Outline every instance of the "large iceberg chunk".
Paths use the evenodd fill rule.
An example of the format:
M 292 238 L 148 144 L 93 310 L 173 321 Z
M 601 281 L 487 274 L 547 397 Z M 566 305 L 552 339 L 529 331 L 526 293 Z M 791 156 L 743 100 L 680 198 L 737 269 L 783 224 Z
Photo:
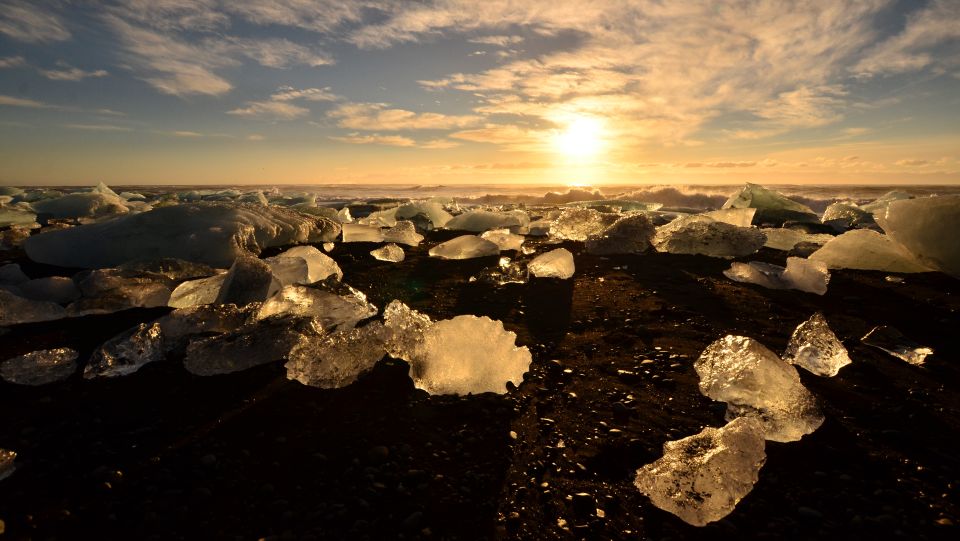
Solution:
M 912 254 L 902 246 L 888 237 L 875 231 L 863 229 L 856 229 L 844 233 L 827 242 L 824 246 L 809 256 L 809 260 L 825 262 L 830 269 L 842 268 L 907 273 L 932 271 Z
M 287 378 L 315 387 L 330 389 L 343 387 L 352 383 L 359 377 L 373 369 L 376 363 L 386 355 L 385 344 L 387 332 L 381 322 L 373 322 L 363 327 L 340 331 L 316 337 L 308 337 L 296 345 L 289 354 L 289 359 L 285 366 L 287 370 Z
M 0 287 L 0 326 L 5 326 L 26 323 L 55 320 L 67 317 L 67 311 L 58 304 L 45 301 L 34 301 L 20 297 Z
M 480 236 L 480 238 L 491 241 L 498 245 L 501 251 L 509 250 L 520 251 L 525 240 L 525 236 L 512 233 L 507 229 L 497 229 L 484 232 Z
M 895 328 L 887 326 L 877 326 L 861 339 L 863 343 L 880 349 L 911 364 L 922 366 L 927 356 L 934 353 L 933 349 L 919 344 L 906 337 Z
M 257 254 L 265 248 L 298 243 L 323 242 L 334 240 L 340 232 L 340 225 L 325 218 L 310 216 L 280 207 L 251 204 L 193 203 L 155 208 L 148 212 L 123 216 L 112 220 L 34 236 L 24 242 L 24 250 L 31 259 L 38 262 L 67 267 L 92 268 L 112 267 L 129 261 L 165 257 L 204 263 L 217 267 L 228 267 L 238 256 L 252 253 Z
M 876 220 L 890 238 L 902 245 L 924 265 L 960 278 L 960 241 L 955 237 L 960 229 L 960 195 L 953 195 L 893 201 L 889 203 L 884 211 L 876 214 Z
M 5 361 L 0 365 L 0 376 L 9 383 L 34 386 L 47 384 L 65 380 L 76 371 L 78 354 L 75 350 L 68 348 L 57 348 L 55 349 L 34 351 Z
M 602 234 L 604 230 L 620 217 L 618 214 L 608 213 L 602 213 L 592 208 L 566 208 L 560 214 L 549 226 L 549 237 L 560 240 L 586 241 L 589 237 Z
M 135 372 L 148 363 L 163 360 L 165 356 L 164 337 L 160 326 L 156 323 L 143 323 L 108 340 L 94 352 L 84 370 L 83 377 L 89 379 L 100 377 L 111 377 L 127 375 Z
M 765 244 L 766 236 L 756 228 L 739 227 L 700 215 L 680 217 L 658 228 L 651 242 L 658 251 L 679 254 L 699 254 L 715 257 L 735 257 L 748 255 L 756 252 Z
M 371 251 L 370 253 L 374 258 L 381 261 L 394 262 L 402 262 L 405 258 L 405 254 L 402 248 L 392 243 L 391 243 Z
M 273 296 L 281 287 L 280 283 L 273 274 L 271 267 L 265 262 L 253 256 L 240 256 L 225 275 L 224 280 L 215 302 L 219 304 L 228 304 L 244 305 L 254 302 L 261 302 Z
M 499 254 L 499 249 L 498 245 L 490 241 L 474 235 L 464 235 L 437 245 L 429 250 L 429 256 L 444 259 L 467 259 L 490 256 Z
M 97 219 L 127 213 L 129 209 L 125 201 L 111 191 L 110 193 L 92 192 L 73 193 L 64 195 L 60 197 L 40 200 L 32 203 L 33 208 L 38 214 L 60 219 L 71 219 L 88 218 Z
M 651 240 L 656 230 L 653 224 L 645 214 L 639 213 L 621 217 L 598 235 L 587 238 L 585 246 L 588 253 L 600 255 L 627 254 L 638 254 L 647 251 L 651 246 Z
M 445 224 L 445 228 L 452 230 L 459 230 L 475 232 L 481 232 L 493 229 L 512 228 L 516 229 L 528 226 L 530 222 L 529 216 L 523 211 L 517 210 L 502 212 L 483 210 L 470 210 L 453 218 Z
M 763 422 L 767 440 L 783 442 L 797 441 L 804 435 L 814 432 L 824 421 L 813 396 L 801 383 L 796 369 L 782 360 L 777 355 L 755 340 L 741 336 L 728 335 L 709 345 L 693 365 L 701 380 L 699 385 L 701 393 L 715 400 L 727 402 L 727 420 L 746 415 L 759 415 Z
M 766 460 L 763 426 L 754 416 L 736 418 L 721 428 L 706 428 L 698 434 L 664 444 L 664 454 L 662 458 L 637 470 L 634 483 L 639 490 L 650 498 L 653 504 L 694 526 L 702 526 L 723 518 L 733 511 L 738 502 L 750 492 L 757 481 L 759 472 Z
M 368 302 L 364 294 L 344 284 L 337 292 L 324 288 L 297 286 L 288 286 L 262 304 L 257 312 L 256 319 L 263 319 L 281 315 L 311 316 L 317 319 L 323 329 L 348 329 L 354 327 L 358 322 L 377 314 L 377 308 Z
M 793 289 L 822 295 L 826 293 L 830 277 L 826 264 L 797 257 L 788 257 L 786 267 L 762 262 L 732 263 L 730 269 L 723 271 L 725 276 L 735 281 L 755 284 L 772 289 Z
M 396 219 L 404 219 L 409 220 L 418 225 L 418 229 L 423 230 L 430 230 L 445 227 L 448 222 L 454 217 L 444 210 L 440 203 L 433 201 L 424 201 L 405 204 L 397 208 L 395 215 Z
M 757 209 L 754 219 L 754 223 L 777 223 L 781 224 L 787 221 L 814 222 L 820 222 L 819 218 L 815 212 L 807 206 L 792 200 L 780 193 L 755 184 L 747 183 L 741 191 L 731 196 L 723 205 L 722 209 L 739 208 L 753 208 Z
M 801 324 L 794 330 L 782 359 L 791 364 L 801 366 L 813 374 L 830 377 L 837 375 L 840 369 L 852 362 L 846 349 L 830 328 L 822 313 L 818 312 Z
M 535 258 L 528 264 L 527 268 L 530 274 L 539 278 L 553 278 L 568 279 L 572 277 L 575 271 L 574 259 L 572 253 L 564 248 L 559 248 L 540 255 Z

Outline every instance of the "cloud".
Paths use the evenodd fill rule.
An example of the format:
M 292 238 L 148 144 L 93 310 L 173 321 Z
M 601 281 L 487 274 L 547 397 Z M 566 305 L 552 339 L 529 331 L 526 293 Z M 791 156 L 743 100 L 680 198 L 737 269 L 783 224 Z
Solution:
M 308 101 L 336 101 L 342 99 L 331 91 L 330 87 L 297 89 L 288 86 L 284 86 L 277 89 L 275 93 L 271 95 L 271 100 L 276 101 L 288 101 L 300 99 Z
M 955 45 L 960 36 L 960 4 L 955 0 L 933 0 L 930 4 L 910 15 L 902 32 L 872 47 L 867 55 L 851 69 L 858 76 L 867 78 L 883 74 L 891 74 L 913 72 L 932 67 L 949 68 L 960 65 L 960 52 Z
M 393 135 L 365 134 L 363 135 L 354 133 L 346 136 L 331 136 L 330 139 L 346 143 L 355 144 L 373 144 L 403 147 L 412 147 L 416 146 L 416 141 L 408 137 Z
M 89 131 L 116 132 L 122 132 L 133 131 L 130 127 L 105 124 L 64 124 L 63 127 L 70 129 Z
M 45 43 L 63 41 L 71 38 L 71 34 L 64 24 L 60 17 L 53 13 L 49 5 L 36 5 L 28 2 L 15 1 L 5 2 L 0 11 L 0 33 L 16 40 L 32 43 Z
M 916 167 L 928 165 L 930 162 L 926 160 L 910 159 L 902 159 L 895 162 L 895 165 L 902 166 Z
M 684 167 L 691 168 L 705 167 L 718 168 L 740 168 L 755 167 L 758 163 L 754 161 L 722 161 L 718 162 L 708 162 L 704 163 L 698 162 L 692 162 L 684 164 Z
M 226 54 L 233 52 L 238 53 L 257 62 L 261 65 L 272 68 L 286 68 L 296 65 L 304 65 L 315 67 L 334 64 L 333 57 L 324 52 L 311 49 L 284 39 L 248 39 L 230 38 L 221 42 L 213 42 L 212 44 L 215 48 L 219 48 Z
M 429 112 L 425 113 L 417 113 L 402 109 L 388 108 L 387 104 L 377 103 L 344 103 L 327 112 L 328 117 L 336 119 L 340 127 L 356 130 L 371 131 L 432 130 L 445 130 L 463 128 L 479 124 L 483 118 L 476 115 L 450 115 Z
M 420 148 L 429 149 L 443 149 L 454 148 L 460 146 L 459 142 L 448 140 L 450 139 L 435 139 L 433 140 L 427 141 L 419 145 Z
M 253 117 L 268 117 L 286 120 L 291 120 L 303 117 L 309 114 L 309 109 L 284 101 L 251 101 L 244 107 L 228 111 L 228 114 L 240 116 Z
M 523 37 L 519 36 L 495 35 L 491 35 L 489 36 L 476 37 L 468 40 L 471 43 L 490 45 L 502 47 L 508 47 L 506 46 L 517 44 L 524 41 Z
M 56 63 L 59 69 L 39 69 L 38 71 L 45 77 L 52 80 L 65 81 L 80 81 L 87 78 L 97 78 L 109 75 L 108 71 L 101 69 L 89 71 L 71 66 L 61 61 Z
M 21 56 L 14 56 L 10 57 L 0 58 L 0 69 L 4 69 L 20 67 L 27 65 L 25 59 Z
M 0 106 L 7 106 L 40 109 L 61 109 L 61 107 L 54 105 L 41 102 L 35 100 L 4 95 L 0 95 Z

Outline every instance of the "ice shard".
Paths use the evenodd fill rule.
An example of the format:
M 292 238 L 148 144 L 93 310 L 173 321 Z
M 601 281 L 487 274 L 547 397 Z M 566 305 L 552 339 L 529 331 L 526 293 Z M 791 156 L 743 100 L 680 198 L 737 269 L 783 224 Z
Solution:
M 44 301 L 35 301 L 20 297 L 0 287 L 0 326 L 56 320 L 67 317 L 67 311 L 58 304 Z
M 781 224 L 787 221 L 814 222 L 820 222 L 819 217 L 808 207 L 787 197 L 780 193 L 755 184 L 747 183 L 741 191 L 731 196 L 723 206 L 723 209 L 738 208 L 753 208 L 757 209 L 754 219 L 754 223 L 776 223 Z
M 723 222 L 740 227 L 751 227 L 757 208 L 748 207 L 746 208 L 728 208 L 706 212 L 702 214 L 719 222 Z
M 226 273 L 221 273 L 208 278 L 186 281 L 177 286 L 171 294 L 168 302 L 168 306 L 179 308 L 215 303 L 226 277 Z
M 147 273 L 139 273 L 114 269 L 102 269 L 79 273 L 74 278 L 83 296 L 68 307 L 68 312 L 71 316 L 110 313 L 137 307 L 154 307 L 167 305 L 171 295 L 171 280 L 162 275 Z
M 893 201 L 881 212 L 876 215 L 877 221 L 889 237 L 904 247 L 926 266 L 960 278 L 960 243 L 955 237 L 960 228 L 960 195 L 950 195 Z
M 762 262 L 732 263 L 730 269 L 723 271 L 724 275 L 734 281 L 757 284 L 770 289 L 793 289 L 822 295 L 826 293 L 830 277 L 829 271 L 824 263 L 796 257 L 788 257 L 786 267 Z
M 32 224 L 37 220 L 37 215 L 29 210 L 21 208 L 0 206 L 0 227 L 6 227 L 18 225 L 27 225 Z
M 309 270 L 307 263 L 304 259 L 297 257 L 286 257 L 276 256 L 263 259 L 263 261 L 269 265 L 272 273 L 281 286 L 311 283 L 308 279 Z
M 851 201 L 841 201 L 829 205 L 825 210 L 821 218 L 822 223 L 829 225 L 838 231 L 844 231 L 856 227 L 869 225 L 875 223 L 874 216 Z
M 671 513 L 691 525 L 700 526 L 722 519 L 732 512 L 741 499 L 750 492 L 758 480 L 759 472 L 766 461 L 764 431 L 763 426 L 755 416 L 736 418 L 720 429 L 709 427 L 695 435 L 665 443 L 663 457 L 637 470 L 634 485 L 659 508 Z
M 454 217 L 444 210 L 442 205 L 434 201 L 421 201 L 402 205 L 398 207 L 395 216 L 399 219 L 406 219 L 418 224 L 418 229 L 423 230 L 430 230 L 445 227 L 448 222 Z
M 424 236 L 416 232 L 416 228 L 413 222 L 402 220 L 395 223 L 397 224 L 383 232 L 383 241 L 401 244 L 414 247 L 418 245 L 424 238 Z
M 266 363 L 287 359 L 292 349 L 303 341 L 305 336 L 321 336 L 325 331 L 315 318 L 307 316 L 287 316 L 270 318 L 247 325 L 235 331 L 211 337 L 192 339 L 187 347 L 183 366 L 194 375 L 205 376 L 229 373 L 245 370 Z
M 164 338 L 160 326 L 156 323 L 143 323 L 110 339 L 93 353 L 84 370 L 83 377 L 89 379 L 100 377 L 111 377 L 127 375 L 136 372 L 145 365 L 165 358 Z
M 497 229 L 484 232 L 480 236 L 480 238 L 491 241 L 498 245 L 501 251 L 509 250 L 520 251 L 526 238 L 522 235 L 510 233 L 509 229 Z
M 57 348 L 53 349 L 35 351 L 4 361 L 0 366 L 0 376 L 9 383 L 34 386 L 52 383 L 64 380 L 71 376 L 77 369 L 78 352 L 69 348 Z
M 454 217 L 445 224 L 445 229 L 478 232 L 494 229 L 526 227 L 530 222 L 529 216 L 524 212 L 519 210 L 499 212 L 484 210 L 471 210 Z
M 433 322 L 430 317 L 410 308 L 398 300 L 393 300 L 384 310 L 383 316 L 385 328 L 387 332 L 386 349 L 391 356 L 410 362 L 422 352 L 424 332 L 432 326 Z
M 887 326 L 877 326 L 861 339 L 863 343 L 880 349 L 906 362 L 919 366 L 923 365 L 927 356 L 934 353 L 933 349 L 919 344 L 906 337 L 895 328 Z
M 319 320 L 323 328 L 330 329 L 334 328 L 347 329 L 354 327 L 358 322 L 377 314 L 377 308 L 368 302 L 364 294 L 343 284 L 338 291 L 323 287 L 288 286 L 263 303 L 257 312 L 256 319 L 263 319 L 281 315 L 313 316 Z
M 572 253 L 564 248 L 559 248 L 540 255 L 535 258 L 528 264 L 527 269 L 531 275 L 540 278 L 551 278 L 568 279 L 572 277 L 575 271 L 574 259 Z
M 376 226 L 357 224 L 343 224 L 342 241 L 346 243 L 355 242 L 384 242 L 384 237 L 380 227 Z
M 231 304 L 242 305 L 266 300 L 276 293 L 281 287 L 279 282 L 273 274 L 270 266 L 265 262 L 253 256 L 242 256 L 237 258 L 229 270 L 224 276 L 224 280 L 215 302 L 219 304 Z
M 285 365 L 288 379 L 296 380 L 306 385 L 327 389 L 340 388 L 353 383 L 357 378 L 373 369 L 376 363 L 386 355 L 385 347 L 387 332 L 381 322 L 373 322 L 363 327 L 345 330 L 319 336 L 306 337 L 291 350 L 288 361 Z
M 401 262 L 404 260 L 405 256 L 404 250 L 395 244 L 391 243 L 371 251 L 370 253 L 374 258 L 381 261 L 394 262 Z
M 560 214 L 550 225 L 549 237 L 560 240 L 586 241 L 589 237 L 602 234 L 606 228 L 613 224 L 621 215 L 610 213 L 602 213 L 596 210 L 587 208 L 566 208 Z
M 588 253 L 600 255 L 629 254 L 640 254 L 651 248 L 651 239 L 655 233 L 655 228 L 646 215 L 638 213 L 620 218 L 596 236 L 589 237 L 586 241 L 585 247 Z
M 500 250 L 497 244 L 474 235 L 464 235 L 437 245 L 429 250 L 429 256 L 443 259 L 467 259 L 498 255 Z
M 764 246 L 783 251 L 790 251 L 798 244 L 802 242 L 816 244 L 821 246 L 834 239 L 834 235 L 824 234 L 811 234 L 799 230 L 783 228 L 761 228 L 760 231 L 767 237 Z
M 784 361 L 802 367 L 812 373 L 821 376 L 832 377 L 838 374 L 839 370 L 852 362 L 846 349 L 830 328 L 822 313 L 817 312 L 806 321 L 800 324 L 793 332 L 783 356 Z
M 863 229 L 854 229 L 846 232 L 829 241 L 821 248 L 809 256 L 809 260 L 825 262 L 830 269 L 841 268 L 905 273 L 928 272 L 933 270 L 920 261 L 904 247 L 886 236 L 875 231 Z
M 658 227 L 651 243 L 658 251 L 679 254 L 699 254 L 715 257 L 736 257 L 748 255 L 756 252 L 765 244 L 766 236 L 756 228 L 739 227 L 700 215 L 680 217 L 665 225 Z
M 700 391 L 707 397 L 728 403 L 727 420 L 747 415 L 760 415 L 768 440 L 784 442 L 797 441 L 804 435 L 812 433 L 821 425 L 824 419 L 813 396 L 801 383 L 796 369 L 782 360 L 777 355 L 755 340 L 741 336 L 729 335 L 710 344 L 695 362 L 694 367 L 700 378 Z
M 197 335 L 212 334 L 220 334 L 232 332 L 254 321 L 256 313 L 260 307 L 256 304 L 241 307 L 231 304 L 208 304 L 177 309 L 154 321 L 160 328 L 163 338 L 162 347 L 168 352 L 185 348 L 190 338 Z
M 342 280 L 343 273 L 336 261 L 313 246 L 296 246 L 281 253 L 276 257 L 294 257 L 303 259 L 307 265 L 307 275 L 305 284 L 314 283 L 318 281 L 323 280 L 330 276 L 335 276 L 337 280 Z

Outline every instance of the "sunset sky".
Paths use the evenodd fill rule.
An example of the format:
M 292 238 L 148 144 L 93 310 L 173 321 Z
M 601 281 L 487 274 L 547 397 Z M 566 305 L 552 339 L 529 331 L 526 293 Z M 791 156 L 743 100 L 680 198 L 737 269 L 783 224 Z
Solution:
M 7 184 L 306 183 L 356 182 L 609 184 L 734 182 L 787 183 L 960 183 L 960 1 L 675 1 L 651 0 L 539 1 L 129 0 L 114 2 L 0 0 L 0 183 Z

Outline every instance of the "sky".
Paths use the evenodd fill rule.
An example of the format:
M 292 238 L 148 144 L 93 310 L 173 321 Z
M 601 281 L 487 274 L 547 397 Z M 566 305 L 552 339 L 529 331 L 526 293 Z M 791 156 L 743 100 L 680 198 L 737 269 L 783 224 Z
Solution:
M 481 183 L 610 184 L 680 183 L 960 184 L 960 0 L 729 0 L 725 1 L 605 0 L 582 1 L 552 0 L 122 0 L 0 0 L 0 185 L 109 184 Z

